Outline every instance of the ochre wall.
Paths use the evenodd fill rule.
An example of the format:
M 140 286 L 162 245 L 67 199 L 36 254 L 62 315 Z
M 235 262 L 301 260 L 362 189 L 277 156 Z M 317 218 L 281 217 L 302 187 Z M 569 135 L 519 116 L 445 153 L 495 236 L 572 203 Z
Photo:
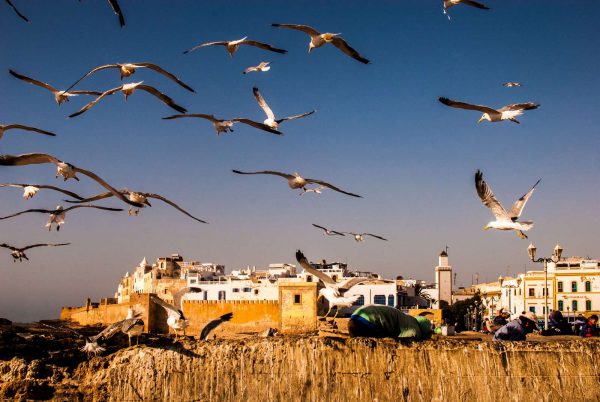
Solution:
M 300 283 L 289 282 L 279 284 L 280 325 L 279 328 L 282 333 L 300 333 L 316 331 L 317 327 L 317 283 L 314 282 L 310 283 L 306 282 Z M 296 303 L 295 296 L 300 296 L 300 303 Z

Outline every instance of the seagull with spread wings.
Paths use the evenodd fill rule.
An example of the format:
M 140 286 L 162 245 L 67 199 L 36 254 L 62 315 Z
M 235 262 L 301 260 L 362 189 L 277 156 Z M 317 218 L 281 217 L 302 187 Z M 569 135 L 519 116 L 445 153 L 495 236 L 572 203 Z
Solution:
M 66 91 L 59 90 L 52 86 L 48 84 L 34 79 L 20 74 L 13 70 L 9 70 L 9 73 L 16 78 L 29 83 L 33 85 L 41 87 L 46 89 L 53 93 L 55 100 L 59 106 L 64 102 L 69 101 L 69 97 L 80 95 L 95 95 L 97 96 L 102 94 L 101 92 L 93 91 L 85 91 L 77 90 L 68 92 Z
M 309 45 L 308 52 L 311 53 L 312 49 L 320 47 L 328 43 L 330 43 L 349 56 L 358 61 L 365 64 L 369 64 L 371 62 L 362 56 L 343 39 L 338 35 L 342 34 L 326 33 L 321 33 L 309 26 L 296 24 L 272 24 L 273 27 L 284 28 L 301 31 L 309 35 L 311 39 Z
M 250 72 L 265 72 L 269 71 L 271 67 L 268 65 L 272 62 L 261 62 L 259 65 L 246 68 L 243 72 L 243 74 L 246 74 Z
M 202 289 L 198 287 L 185 287 L 173 294 L 173 304 L 168 303 L 155 295 L 150 295 L 150 300 L 163 308 L 167 314 L 167 325 L 172 328 L 175 334 L 175 342 L 177 338 L 179 330 L 183 331 L 183 335 L 185 338 L 185 330 L 189 325 L 189 320 L 186 319 L 183 312 L 183 298 L 188 292 L 197 293 L 202 292 Z
M 5 0 L 6 2 L 20 18 L 26 22 L 30 22 L 28 18 L 20 12 L 19 11 L 14 5 L 11 0 Z
M 222 41 L 210 42 L 197 45 L 185 51 L 182 53 L 186 54 L 203 47 L 218 45 L 219 46 L 224 46 L 232 58 L 241 45 L 247 45 L 252 46 L 269 51 L 278 53 L 283 54 L 287 53 L 287 50 L 276 48 L 268 44 L 252 40 L 247 40 L 247 37 L 237 40 L 229 41 Z
M 60 230 L 61 225 L 63 225 L 65 221 L 66 212 L 70 211 L 77 208 L 93 208 L 110 211 L 124 211 L 120 208 L 111 208 L 93 205 L 78 205 L 65 208 L 59 205 L 55 210 L 39 209 L 30 209 L 6 216 L 0 218 L 2 220 L 18 216 L 23 214 L 35 212 L 49 214 L 48 220 L 45 226 L 50 232 L 52 229 L 52 225 L 56 223 L 56 231 Z
M 41 153 L 31 153 L 14 156 L 15 155 L 0 155 L 0 166 L 20 166 L 34 164 L 40 164 L 51 163 L 56 165 L 57 169 L 56 178 L 60 175 L 63 176 L 64 180 L 73 179 L 79 181 L 79 178 L 75 174 L 80 173 L 94 180 L 123 201 L 136 207 L 140 207 L 143 205 L 131 201 L 101 178 L 93 172 L 77 167 L 69 163 L 60 160 L 52 155 Z
M 63 246 L 70 245 L 70 243 L 50 244 L 37 244 L 31 245 L 21 248 L 14 247 L 4 243 L 0 245 L 0 247 L 5 248 L 11 250 L 11 255 L 15 263 L 18 259 L 21 263 L 23 258 L 28 261 L 30 260 L 25 253 L 26 250 L 38 247 L 53 246 Z
M 457 5 L 462 4 L 468 5 L 477 8 L 487 10 L 491 9 L 490 8 L 479 2 L 472 0 L 442 0 L 443 2 L 443 11 L 446 16 L 447 14 L 447 16 L 450 21 L 450 16 L 448 13 L 448 9 L 452 7 Z
M 315 227 L 323 230 L 323 235 L 326 235 L 330 236 L 337 235 L 344 236 L 346 235 L 342 232 L 340 232 L 333 230 L 328 229 L 322 226 L 315 224 L 311 224 Z
M 273 129 L 278 130 L 279 124 L 285 121 L 301 118 L 308 116 L 316 112 L 314 110 L 298 115 L 286 117 L 280 119 L 276 119 L 274 113 L 261 95 L 257 87 L 253 87 L 253 92 L 256 99 L 259 105 L 265 113 L 267 117 L 263 123 Z
M 165 70 L 161 67 L 155 64 L 146 62 L 142 62 L 140 63 L 119 63 L 102 65 L 91 70 L 66 89 L 68 91 L 84 79 L 98 71 L 104 70 L 110 68 L 119 69 L 121 81 L 125 77 L 129 77 L 135 73 L 137 69 L 143 68 L 147 68 L 163 75 L 181 86 L 191 92 L 195 92 L 192 88 L 179 79 L 173 74 Z
M 370 236 L 381 240 L 388 241 L 387 239 L 380 236 L 368 233 L 361 233 L 347 232 L 343 232 L 343 233 L 352 235 L 355 241 L 358 242 L 363 242 L 364 240 L 364 236 Z
M 154 96 L 173 109 L 181 113 L 185 113 L 188 111 L 174 102 L 171 98 L 157 90 L 157 89 L 151 86 L 143 84 L 143 81 L 135 83 L 127 83 L 115 88 L 110 89 L 104 92 L 94 100 L 86 105 L 78 111 L 68 116 L 70 118 L 76 117 L 89 109 L 106 96 L 111 95 L 119 91 L 123 92 L 126 102 L 129 95 L 134 93 L 136 89 L 142 90 Z
M 147 206 L 151 207 L 151 205 L 147 198 L 152 198 L 160 200 L 175 208 L 184 214 L 201 223 L 208 223 L 205 221 L 197 218 L 193 216 L 173 202 L 158 194 L 139 192 L 134 192 L 126 189 L 119 192 L 132 202 L 142 205 L 136 208 L 135 215 L 139 215 L 139 209 Z M 110 191 L 77 201 L 67 200 L 64 201 L 71 203 L 88 203 L 114 196 L 114 194 Z M 129 215 L 133 215 L 133 207 L 129 207 Z
M 482 229 L 486 230 L 490 228 L 501 230 L 514 230 L 523 240 L 528 237 L 522 232 L 527 231 L 533 227 L 533 221 L 518 221 L 527 202 L 532 195 L 535 188 L 541 180 L 540 178 L 528 192 L 518 199 L 513 205 L 508 213 L 496 198 L 492 190 L 483 179 L 483 174 L 479 169 L 475 174 L 475 184 L 477 193 L 483 204 L 487 206 L 495 217 L 495 221 L 491 221 Z
M 503 86 L 508 88 L 515 87 L 521 87 L 524 85 L 518 82 L 507 82 L 502 84 Z
M 319 180 L 307 178 L 304 178 L 297 173 L 292 174 L 288 174 L 275 171 L 268 171 L 246 172 L 241 171 L 237 170 L 232 171 L 237 174 L 248 175 L 263 174 L 279 176 L 285 178 L 288 182 L 289 187 L 292 189 L 302 189 L 304 193 L 310 190 L 305 187 L 310 184 L 316 184 L 350 196 L 363 198 L 359 195 L 347 192 L 326 182 Z
M 361 295 L 345 296 L 345 293 L 354 286 L 362 283 L 377 282 L 377 279 L 362 277 L 354 277 L 339 283 L 323 272 L 315 268 L 299 249 L 296 253 L 296 258 L 298 262 L 307 272 L 316 277 L 323 283 L 324 288 L 320 289 L 318 299 L 322 297 L 326 299 L 329 303 L 329 309 L 324 317 L 327 317 L 333 307 L 338 307 L 334 319 L 337 315 L 341 307 L 350 307 Z
M 16 129 L 17 129 L 34 132 L 45 135 L 50 136 L 57 136 L 54 133 L 44 130 L 30 126 L 23 125 L 19 124 L 12 124 L 4 125 L 0 124 L 0 139 L 2 138 L 4 134 L 7 130 Z
M 75 193 L 58 187 L 47 185 L 34 184 L 14 183 L 0 183 L 0 187 L 6 187 L 21 188 L 24 190 L 23 197 L 26 200 L 31 198 L 36 195 L 39 190 L 44 188 L 60 192 L 76 199 L 81 200 L 84 198 Z
M 273 134 L 282 135 L 280 131 L 276 130 L 265 124 L 261 123 L 245 118 L 236 118 L 224 120 L 222 119 L 217 119 L 213 114 L 182 114 L 180 115 L 174 115 L 162 118 L 165 120 L 184 118 L 200 118 L 208 120 L 211 122 L 218 135 L 234 131 L 232 127 L 236 123 L 242 123 Z
M 498 122 L 500 121 L 509 120 L 515 123 L 520 124 L 516 117 L 522 115 L 524 110 L 530 110 L 537 109 L 540 105 L 532 102 L 513 104 L 507 105 L 499 109 L 494 109 L 490 107 L 481 105 L 470 104 L 449 99 L 441 96 L 438 100 L 445 105 L 452 107 L 483 112 L 483 114 L 479 120 L 478 123 L 484 120 L 492 122 Z

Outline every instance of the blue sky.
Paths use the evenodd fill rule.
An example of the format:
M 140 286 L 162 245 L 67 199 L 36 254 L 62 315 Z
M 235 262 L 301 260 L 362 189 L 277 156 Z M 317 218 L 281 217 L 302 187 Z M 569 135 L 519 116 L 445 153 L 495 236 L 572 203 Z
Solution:
M 163 194 L 211 224 L 201 225 L 156 200 L 137 217 L 86 210 L 72 213 L 60 233 L 44 231 L 45 216 L 31 214 L 0 222 L 1 241 L 20 246 L 40 242 L 72 242 L 71 247 L 30 250 L 30 262 L 14 265 L 8 252 L 0 253 L 0 315 L 17 321 L 56 317 L 61 305 L 80 305 L 87 296 L 95 299 L 112 295 L 121 276 L 143 259 L 180 252 L 185 258 L 225 264 L 229 270 L 275 262 L 294 262 L 294 251 L 300 247 L 310 258 L 347 261 L 352 268 L 432 280 L 438 253 L 446 244 L 460 285 L 470 285 L 472 274 L 479 272 L 481 280 L 492 280 L 502 273 L 532 269 L 525 250 L 529 242 L 509 232 L 481 231 L 492 216 L 476 196 L 472 177 L 478 168 L 506 208 L 539 178 L 543 179 L 522 217 L 536 221 L 529 234 L 540 253 L 549 252 L 558 240 L 568 255 L 599 257 L 598 179 L 600 138 L 596 119 L 599 108 L 598 1 L 487 1 L 490 12 L 459 5 L 451 10 L 452 22 L 443 15 L 440 1 L 339 2 L 120 1 L 128 25 L 122 30 L 106 1 L 13 1 L 32 24 L 23 23 L 7 5 L 0 6 L 0 91 L 0 122 L 29 124 L 59 133 L 55 139 L 9 131 L 0 142 L 0 154 L 46 152 L 95 172 L 117 187 Z M 95 65 L 145 61 L 159 64 L 196 89 L 194 95 L 156 73 L 140 70 L 124 82 L 141 81 L 157 87 L 193 113 L 265 119 L 251 92 L 256 84 L 277 115 L 286 116 L 317 109 L 314 116 L 282 124 L 283 138 L 238 125 L 233 133 L 217 137 L 210 123 L 200 120 L 160 120 L 175 112 L 144 92 L 134 93 L 125 104 L 121 93 L 106 99 L 78 118 L 65 118 L 91 99 L 80 97 L 58 107 L 49 92 L 14 79 L 7 73 L 10 68 L 63 89 Z M 436 101 L 439 96 L 497 107 L 510 103 L 532 101 L 542 104 L 540 109 L 524 113 L 519 126 L 508 122 L 476 124 L 479 113 L 448 108 Z M 277 177 L 234 175 L 230 169 L 294 171 L 330 182 L 365 197 L 359 200 L 329 191 L 299 196 Z M 65 183 L 55 178 L 53 165 L 0 168 L 1 182 L 35 182 L 59 185 L 87 196 L 104 190 L 88 179 Z M 308 36 L 300 32 L 271 28 L 270 23 L 302 23 L 322 31 L 338 33 L 373 63 L 361 65 L 329 45 L 307 54 Z M 0 212 L 2 216 L 27 208 L 54 208 L 63 197 L 44 191 L 26 202 L 17 189 L 1 189 Z M 239 39 L 245 36 L 289 50 L 286 56 L 245 47 L 231 59 L 223 48 L 203 48 L 185 56 L 182 51 L 202 42 Z M 346 231 L 367 231 L 389 238 L 389 242 L 368 239 L 359 245 L 350 239 L 324 237 L 311 223 Z M 104 90 L 120 85 L 117 71 L 105 70 L 81 82 L 79 89 Z M 272 61 L 271 72 L 242 75 L 241 71 L 262 61 Z M 505 81 L 522 81 L 523 88 L 502 88 Z M 102 205 L 124 206 L 112 199 Z

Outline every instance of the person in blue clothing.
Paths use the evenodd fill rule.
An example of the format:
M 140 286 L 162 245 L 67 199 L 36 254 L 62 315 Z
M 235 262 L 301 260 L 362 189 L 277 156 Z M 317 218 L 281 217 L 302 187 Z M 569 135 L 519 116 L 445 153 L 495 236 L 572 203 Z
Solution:
M 351 337 L 368 337 L 383 338 L 387 337 L 396 338 L 406 338 L 427 339 L 431 337 L 432 333 L 431 322 L 425 317 L 420 316 L 414 317 L 404 313 L 393 307 L 382 305 L 369 305 L 358 308 L 352 315 L 348 323 L 348 330 Z
M 600 336 L 600 330 L 597 325 L 598 321 L 598 317 L 596 314 L 592 314 L 587 320 L 586 324 L 583 325 L 581 329 L 580 336 L 583 337 L 596 337 Z
M 573 335 L 573 331 L 570 324 L 569 324 L 560 311 L 556 310 L 549 314 L 548 326 L 548 330 L 544 330 L 540 333 L 545 336 L 562 335 Z
M 537 316 L 532 312 L 528 312 L 521 315 L 516 319 L 510 322 L 495 332 L 493 340 L 496 341 L 522 341 L 526 340 L 526 335 L 533 332 L 537 327 Z

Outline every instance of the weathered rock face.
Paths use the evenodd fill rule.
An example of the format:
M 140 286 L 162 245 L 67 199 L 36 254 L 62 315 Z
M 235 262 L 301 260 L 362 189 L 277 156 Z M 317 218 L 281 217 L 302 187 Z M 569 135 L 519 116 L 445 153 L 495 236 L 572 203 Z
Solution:
M 65 360 L 14 358 L 0 361 L 0 399 L 104 400 L 117 401 L 154 400 L 177 401 L 236 401 L 240 400 L 273 401 L 285 400 L 300 401 L 460 401 L 479 400 L 502 401 L 550 401 L 563 400 L 596 401 L 600 399 L 600 365 L 595 364 L 600 348 L 600 342 L 576 340 L 556 342 L 527 342 L 502 344 L 475 341 L 443 340 L 401 344 L 392 340 L 346 339 L 330 339 L 314 337 L 277 337 L 237 340 L 186 342 L 185 346 L 164 340 L 145 346 L 123 349 L 107 356 L 66 364 Z

